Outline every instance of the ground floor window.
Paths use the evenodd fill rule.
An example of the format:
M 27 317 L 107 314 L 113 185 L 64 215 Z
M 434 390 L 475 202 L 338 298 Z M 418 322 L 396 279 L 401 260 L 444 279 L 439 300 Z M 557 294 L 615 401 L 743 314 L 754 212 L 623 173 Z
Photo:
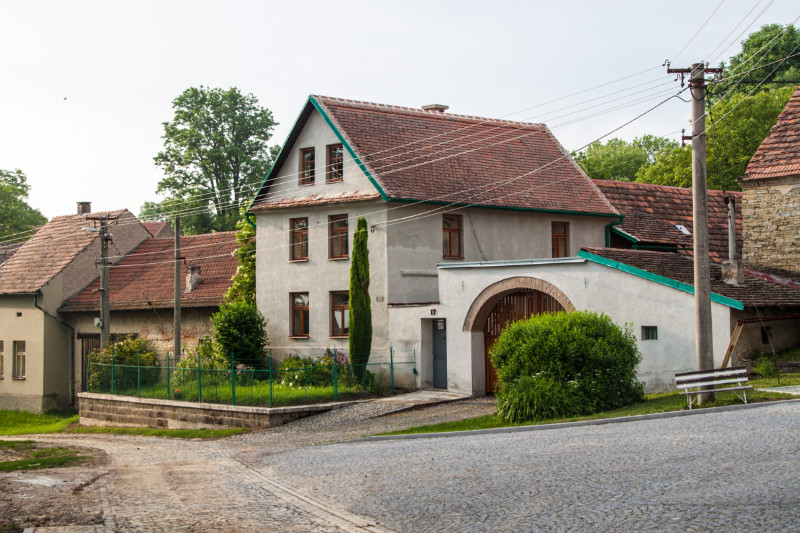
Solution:
M 4 375 L 4 368 L 3 364 L 4 356 L 4 341 L 0 340 L 0 379 L 2 379 Z
M 291 303 L 291 337 L 309 337 L 309 294 L 307 293 L 291 293 L 290 297 Z
M 336 291 L 331 293 L 331 336 L 349 336 L 349 291 Z
M 12 373 L 14 379 L 25 379 L 26 341 L 13 341 L 13 356 Z

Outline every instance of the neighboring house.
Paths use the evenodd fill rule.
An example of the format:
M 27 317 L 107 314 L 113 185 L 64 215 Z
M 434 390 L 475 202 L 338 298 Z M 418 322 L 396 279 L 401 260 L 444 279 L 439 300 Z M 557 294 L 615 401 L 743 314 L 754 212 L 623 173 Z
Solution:
M 604 180 L 593 180 L 595 184 L 624 218 L 621 223 L 611 226 L 607 246 L 614 248 L 639 249 L 674 252 L 692 256 L 693 238 L 693 223 L 692 190 L 686 188 L 631 182 Z M 717 263 L 728 258 L 729 248 L 729 205 L 735 209 L 735 233 L 737 257 L 741 257 L 741 224 L 741 192 L 708 190 L 708 226 L 710 259 Z
M 304 106 L 276 162 L 249 208 L 257 224 L 257 304 L 267 318 L 273 353 L 279 358 L 288 353 L 319 354 L 326 346 L 347 350 L 350 253 L 356 220 L 364 215 L 370 228 L 369 247 L 373 325 L 372 362 L 386 360 L 390 346 L 414 354 L 422 371 L 419 381 L 422 386 L 447 386 L 449 378 L 443 362 L 445 333 L 462 326 L 437 313 L 440 291 L 438 265 L 457 265 L 469 261 L 522 260 L 534 257 L 562 257 L 574 255 L 584 246 L 604 246 L 608 225 L 619 220 L 619 214 L 565 151 L 545 125 L 448 114 L 445 106 L 436 105 L 415 109 L 311 95 Z M 438 356 L 436 370 L 428 364 L 435 344 Z
M 773 273 L 800 281 L 800 87 L 798 87 L 779 116 L 769 135 L 762 143 L 750 161 L 745 174 L 739 181 L 743 191 L 743 235 L 745 242 L 743 258 L 746 267 Z
M 62 304 L 100 276 L 96 263 L 100 253 L 98 232 L 82 230 L 98 226 L 98 216 L 108 215 L 113 242 L 112 250 L 117 256 L 110 259 L 113 264 L 147 238 L 149 234 L 133 214 L 126 210 L 91 214 L 88 203 L 79 203 L 79 214 L 55 217 L 26 242 L 0 268 L 0 409 L 19 409 L 38 412 L 70 405 L 75 392 L 72 355 L 73 329 L 58 312 Z
M 0 242 L 0 266 L 2 266 L 22 245 L 22 243 L 4 243 Z
M 174 238 L 175 234 L 173 229 L 169 222 L 163 221 L 156 222 L 143 222 L 142 224 L 153 237 L 158 238 Z
M 109 277 L 109 292 L 111 312 L 110 329 L 112 336 L 119 337 L 133 334 L 150 341 L 163 365 L 173 349 L 174 329 L 174 238 L 148 238 L 111 269 Z M 210 316 L 219 309 L 237 267 L 237 261 L 233 254 L 237 246 L 235 231 L 181 237 L 181 343 L 188 350 L 194 348 L 199 340 L 211 335 Z M 100 347 L 100 334 L 93 322 L 100 309 L 99 279 L 64 303 L 58 311 L 74 329 L 76 334 L 75 353 L 76 371 L 80 381 L 76 388 L 80 391 L 85 390 L 85 378 L 88 353 Z

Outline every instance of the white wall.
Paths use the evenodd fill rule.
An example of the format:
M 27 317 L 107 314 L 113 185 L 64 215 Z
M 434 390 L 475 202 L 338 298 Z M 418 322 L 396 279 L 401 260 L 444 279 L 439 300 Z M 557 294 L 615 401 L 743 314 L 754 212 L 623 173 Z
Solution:
M 440 268 L 441 314 L 449 318 L 448 337 L 448 389 L 473 394 L 485 394 L 482 371 L 483 357 L 483 345 L 482 334 L 463 330 L 465 317 L 480 292 L 493 283 L 516 276 L 534 277 L 551 283 L 565 293 L 577 310 L 592 310 L 606 313 L 617 323 L 631 323 L 643 357 L 638 373 L 648 392 L 674 390 L 674 373 L 696 369 L 694 328 L 694 296 L 690 294 L 629 274 L 587 261 L 533 265 L 473 268 Z M 721 362 L 730 337 L 730 307 L 712 302 L 713 343 L 715 366 Z M 641 326 L 658 326 L 658 341 L 641 341 Z

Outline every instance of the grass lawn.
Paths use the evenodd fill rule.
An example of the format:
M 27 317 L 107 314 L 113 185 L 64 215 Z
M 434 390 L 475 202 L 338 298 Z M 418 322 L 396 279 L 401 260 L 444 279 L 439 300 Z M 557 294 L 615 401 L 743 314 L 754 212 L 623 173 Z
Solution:
M 0 452 L 3 457 L 13 457 L 14 459 L 0 461 L 0 472 L 49 468 L 67 465 L 85 457 L 78 455 L 76 451 L 69 448 L 57 446 L 52 447 L 38 448 L 34 441 L 0 441 Z
M 588 416 L 552 419 L 541 421 L 518 423 L 507 423 L 494 414 L 464 420 L 419 426 L 392 432 L 382 433 L 378 435 L 392 435 L 464 431 L 518 426 L 552 424 L 566 422 L 622 417 L 684 410 L 688 410 L 686 397 L 678 392 L 646 395 L 644 401 L 619 408 L 593 414 Z M 790 399 L 798 396 L 753 390 L 747 392 L 748 403 L 754 403 Z M 714 402 L 704 404 L 703 407 L 715 407 L 742 403 L 733 392 L 718 393 Z M 754 389 L 777 387 L 777 378 L 751 380 Z M 800 374 L 786 374 L 780 379 L 781 386 L 800 385 Z

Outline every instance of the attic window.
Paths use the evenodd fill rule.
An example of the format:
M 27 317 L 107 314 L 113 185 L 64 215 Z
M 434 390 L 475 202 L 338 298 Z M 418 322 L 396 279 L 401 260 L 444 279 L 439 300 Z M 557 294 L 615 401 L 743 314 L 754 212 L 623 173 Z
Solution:
M 688 236 L 691 236 L 691 232 L 683 225 L 679 224 L 676 224 L 675 227 L 684 234 Z
M 315 148 L 305 148 L 300 150 L 300 185 L 313 185 L 315 178 Z
M 329 183 L 343 181 L 343 148 L 342 144 L 336 144 L 327 146 L 327 170 L 326 181 Z

